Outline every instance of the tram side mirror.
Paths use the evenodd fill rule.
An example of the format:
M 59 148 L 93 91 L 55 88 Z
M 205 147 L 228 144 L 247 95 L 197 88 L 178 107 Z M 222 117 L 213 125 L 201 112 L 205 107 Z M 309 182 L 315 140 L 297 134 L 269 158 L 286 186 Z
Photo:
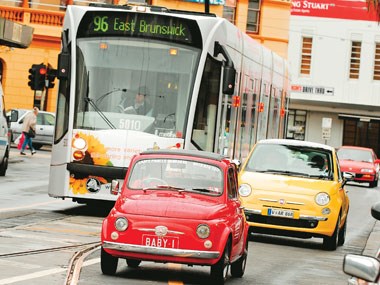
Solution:
M 57 73 L 56 75 L 59 80 L 66 80 L 69 78 L 70 66 L 70 55 L 68 45 L 68 30 L 66 30 L 62 32 L 62 50 L 60 54 L 58 56 L 58 64 Z
M 223 75 L 222 90 L 223 94 L 232 95 L 234 94 L 235 83 L 236 69 L 234 68 L 234 64 L 226 48 L 217 41 L 216 40 L 214 47 L 214 57 L 216 57 L 220 54 L 222 54 L 225 59 L 223 71 Z
M 225 66 L 223 72 L 223 94 L 232 95 L 234 94 L 235 83 L 236 71 L 234 67 L 232 66 Z
M 64 79 L 68 79 L 69 73 L 70 61 L 70 57 L 69 53 L 63 52 L 58 55 L 58 65 L 57 74 L 57 78 L 61 80 Z

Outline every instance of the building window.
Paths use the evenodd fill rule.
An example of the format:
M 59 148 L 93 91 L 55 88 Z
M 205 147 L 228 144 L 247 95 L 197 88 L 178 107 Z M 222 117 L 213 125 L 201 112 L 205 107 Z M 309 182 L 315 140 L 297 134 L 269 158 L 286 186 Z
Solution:
M 380 80 L 380 43 L 376 43 L 375 50 L 374 63 L 374 67 L 373 80 Z
M 259 27 L 260 10 L 261 6 L 261 1 L 259 0 L 249 0 L 248 8 L 247 23 L 247 29 L 246 27 L 247 32 L 258 33 Z
M 289 139 L 304 140 L 305 138 L 306 117 L 307 112 L 303 110 L 290 110 L 289 108 L 288 113 L 288 120 L 286 138 Z
M 223 18 L 227 19 L 227 20 L 233 24 L 235 24 L 236 6 L 236 0 L 226 0 L 225 4 L 223 8 Z
M 300 74 L 303 75 L 310 75 L 311 68 L 312 52 L 312 37 L 302 37 L 302 50 L 301 57 Z
M 349 78 L 352 79 L 358 79 L 359 77 L 360 66 L 361 46 L 361 42 L 359 41 L 352 41 L 351 53 L 350 64 L 350 71 Z

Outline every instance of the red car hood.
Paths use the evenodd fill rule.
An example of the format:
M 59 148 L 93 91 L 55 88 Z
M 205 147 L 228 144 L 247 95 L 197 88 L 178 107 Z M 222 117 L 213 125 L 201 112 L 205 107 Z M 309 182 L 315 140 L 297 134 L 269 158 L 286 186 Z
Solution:
M 372 169 L 375 170 L 375 168 L 373 164 L 368 162 L 355 161 L 349 160 L 339 160 L 341 171 L 346 172 L 351 172 L 349 171 L 356 172 L 360 172 L 362 168 Z
M 217 216 L 220 216 L 222 211 L 227 210 L 220 197 L 213 197 L 202 195 L 195 195 L 191 193 L 180 193 L 159 191 L 155 191 L 148 193 L 131 195 L 127 197 L 120 197 L 121 200 L 116 203 L 117 210 L 123 213 L 128 214 L 163 217 L 205 220 L 212 219 Z

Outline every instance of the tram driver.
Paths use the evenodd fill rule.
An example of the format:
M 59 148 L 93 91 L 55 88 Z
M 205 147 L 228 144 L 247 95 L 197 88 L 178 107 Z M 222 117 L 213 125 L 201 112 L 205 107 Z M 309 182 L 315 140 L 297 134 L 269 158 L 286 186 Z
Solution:
M 134 100 L 131 104 L 129 99 L 128 101 L 128 98 L 123 98 L 118 107 L 122 113 L 131 114 L 143 115 L 152 116 L 152 107 L 146 97 L 150 95 L 146 86 L 141 86 L 136 90 L 131 92 L 136 95 L 135 96 Z

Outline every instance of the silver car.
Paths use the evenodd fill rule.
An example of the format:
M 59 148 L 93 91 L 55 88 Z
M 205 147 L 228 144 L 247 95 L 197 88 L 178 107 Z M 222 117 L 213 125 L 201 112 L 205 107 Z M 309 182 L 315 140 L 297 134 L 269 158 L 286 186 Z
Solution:
M 44 145 L 52 145 L 53 141 L 55 122 L 55 114 L 50 112 L 43 111 L 39 111 L 37 116 L 36 135 L 33 139 L 33 145 L 35 149 L 40 149 Z M 25 117 L 32 110 L 16 109 L 12 109 L 7 112 L 7 115 L 10 119 L 11 137 L 11 141 L 14 142 L 17 137 L 21 135 L 22 131 L 23 120 Z

